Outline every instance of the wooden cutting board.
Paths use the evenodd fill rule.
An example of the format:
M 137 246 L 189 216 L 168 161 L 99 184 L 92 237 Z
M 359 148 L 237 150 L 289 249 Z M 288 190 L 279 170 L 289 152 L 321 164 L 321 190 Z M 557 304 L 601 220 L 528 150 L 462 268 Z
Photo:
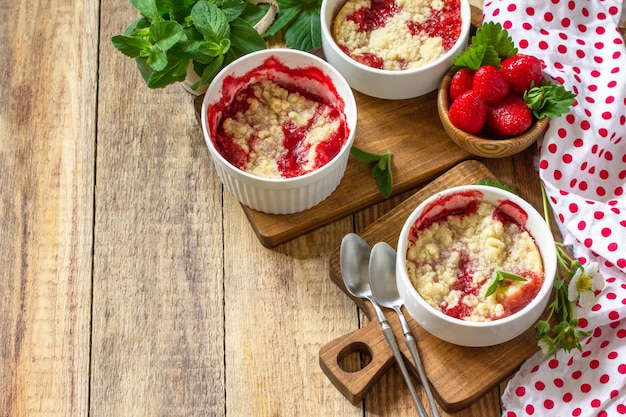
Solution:
M 418 325 L 404 310 L 416 340 L 425 371 L 440 405 L 448 412 L 454 412 L 467 407 L 509 376 L 533 353 L 538 349 L 533 328 L 511 341 L 493 347 L 471 348 L 454 345 L 432 336 Z M 340 248 L 330 257 L 330 278 L 338 286 L 370 317 L 370 323 L 364 327 L 328 343 L 321 348 L 319 354 L 320 366 L 331 381 L 353 404 L 358 403 L 389 367 L 395 366 L 394 358 L 380 329 L 380 325 L 369 302 L 350 296 L 343 282 L 340 269 Z M 495 176 L 479 161 L 466 161 L 457 165 L 405 200 L 378 220 L 367 227 L 359 234 L 372 246 L 379 241 L 385 241 L 395 248 L 402 227 L 407 217 L 418 204 L 438 191 L 458 185 L 475 184 L 480 180 L 489 179 L 496 180 Z M 371 358 L 370 364 L 355 372 L 345 372 L 340 365 L 342 359 L 357 351 Z M 410 369 L 417 375 L 398 320 L 395 313 L 387 315 L 403 355 L 411 365 Z
M 452 141 L 443 129 L 437 112 L 436 91 L 417 98 L 405 100 L 386 100 L 370 97 L 354 91 L 358 111 L 354 146 L 373 153 L 392 152 L 393 196 L 411 190 L 471 156 Z M 287 215 L 275 215 L 259 212 L 242 205 L 245 213 L 261 243 L 267 247 L 273 247 L 384 200 L 371 175 L 373 165 L 360 162 L 350 156 L 345 174 L 337 189 L 324 201 L 317 206 L 303 212 Z M 198 120 L 201 110 L 203 96 L 198 96 L 194 103 Z

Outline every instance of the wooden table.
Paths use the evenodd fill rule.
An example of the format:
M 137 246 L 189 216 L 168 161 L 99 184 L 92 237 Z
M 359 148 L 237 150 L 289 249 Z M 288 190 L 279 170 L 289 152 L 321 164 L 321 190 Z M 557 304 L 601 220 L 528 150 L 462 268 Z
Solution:
M 328 277 L 329 257 L 346 233 L 363 229 L 407 196 L 399 196 L 271 249 L 261 246 L 237 201 L 223 192 L 194 116 L 193 98 L 178 85 L 155 91 L 146 88 L 133 62 L 113 48 L 109 37 L 122 31 L 136 15 L 127 0 L 59 2 L 1 0 L 6 22 L 0 34 L 0 233 L 1 272 L 0 287 L 0 416 L 267 416 L 414 416 L 415 410 L 399 372 L 395 368 L 380 381 L 360 405 L 353 406 L 335 388 L 317 365 L 320 346 L 363 325 L 364 317 Z M 533 169 L 534 147 L 516 157 L 483 162 L 505 183 L 514 184 L 523 196 L 539 207 L 537 175 Z M 500 391 L 495 389 L 471 407 L 453 415 L 500 417 Z

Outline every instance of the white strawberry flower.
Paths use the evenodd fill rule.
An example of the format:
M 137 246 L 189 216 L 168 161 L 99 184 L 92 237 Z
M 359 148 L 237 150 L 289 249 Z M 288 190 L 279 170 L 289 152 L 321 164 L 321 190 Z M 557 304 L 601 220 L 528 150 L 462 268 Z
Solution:
M 568 297 L 569 301 L 573 302 L 577 300 L 580 307 L 589 307 L 594 303 L 595 295 L 595 291 L 601 290 L 604 286 L 604 278 L 599 272 L 599 266 L 597 262 L 592 262 L 583 268 L 579 267 L 570 281 L 568 287 Z

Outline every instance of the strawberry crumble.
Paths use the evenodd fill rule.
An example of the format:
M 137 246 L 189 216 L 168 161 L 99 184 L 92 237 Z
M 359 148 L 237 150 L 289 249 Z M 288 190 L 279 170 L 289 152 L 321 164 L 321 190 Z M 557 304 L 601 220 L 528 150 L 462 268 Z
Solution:
M 461 34 L 461 18 L 459 0 L 347 0 L 334 19 L 332 30 L 334 40 L 344 52 L 360 63 L 375 68 L 387 70 L 403 70 L 420 67 L 436 60 L 453 47 Z
M 509 215 L 511 207 L 498 207 L 486 202 L 468 204 L 466 210 L 449 212 L 443 211 L 428 221 L 416 222 L 411 231 L 407 255 L 407 271 L 413 285 L 422 298 L 433 307 L 452 317 L 470 321 L 488 321 L 502 318 L 521 310 L 535 297 L 543 284 L 544 274 L 541 256 L 532 236 Z M 496 269 L 522 276 L 526 281 L 506 281 L 504 285 L 498 286 L 494 294 L 484 297 L 493 280 Z
M 322 167 L 339 153 L 348 136 L 344 115 L 336 108 L 311 95 L 266 79 L 252 84 L 238 92 L 222 116 L 222 120 L 216 133 L 216 146 L 222 156 L 235 166 L 253 175 L 269 178 L 290 178 L 303 175 Z

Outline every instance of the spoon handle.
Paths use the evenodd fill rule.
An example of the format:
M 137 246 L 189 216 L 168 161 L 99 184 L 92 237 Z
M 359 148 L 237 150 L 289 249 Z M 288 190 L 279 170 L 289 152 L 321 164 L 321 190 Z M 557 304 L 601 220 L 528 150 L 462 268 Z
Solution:
M 410 331 L 409 333 L 405 333 L 406 342 L 416 367 L 420 380 L 425 391 L 429 402 L 432 413 L 434 417 L 440 417 L 436 402 L 431 391 L 430 384 L 427 378 L 422 364 L 420 358 L 417 348 L 416 340 Z
M 407 385 L 409 389 L 414 403 L 418 410 L 419 417 L 428 417 L 428 416 L 418 396 L 407 369 L 395 339 L 393 332 L 393 330 L 385 320 L 381 322 L 382 331 L 395 357 Z

